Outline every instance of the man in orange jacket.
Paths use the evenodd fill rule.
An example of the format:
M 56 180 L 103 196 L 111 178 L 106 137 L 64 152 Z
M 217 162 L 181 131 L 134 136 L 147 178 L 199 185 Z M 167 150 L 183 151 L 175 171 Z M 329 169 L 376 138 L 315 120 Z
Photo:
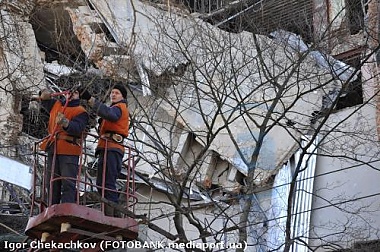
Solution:
M 49 137 L 46 138 L 39 147 L 48 153 L 48 160 L 45 181 L 45 185 L 51 195 L 51 204 L 66 203 L 76 203 L 76 186 L 75 181 L 78 175 L 79 159 L 79 155 L 81 154 L 82 134 L 85 130 L 89 119 L 88 112 L 80 105 L 79 92 L 75 91 L 67 95 L 68 102 L 65 107 L 66 102 L 52 98 L 49 90 L 46 89 L 41 92 L 40 97 L 42 107 L 48 111 L 50 115 L 49 119 L 48 128 Z M 65 177 L 51 182 L 51 178 L 59 178 L 60 177 Z M 53 177 L 51 175 L 53 171 Z M 50 184 L 52 187 L 50 190 Z
M 118 204 L 118 194 L 116 191 L 116 181 L 121 171 L 122 165 L 122 159 L 124 155 L 124 148 L 123 144 L 124 140 L 129 134 L 129 113 L 126 99 L 127 95 L 127 91 L 123 85 L 117 84 L 111 90 L 110 97 L 111 105 L 108 106 L 98 101 L 86 90 L 81 90 L 81 98 L 87 100 L 89 104 L 96 113 L 101 119 L 99 130 L 99 139 L 96 152 L 99 156 L 97 175 L 97 183 L 98 189 L 103 185 L 103 170 L 104 162 L 106 167 L 105 176 L 105 188 L 104 197 L 108 200 Z M 105 215 L 110 216 L 114 216 L 114 209 L 106 204 L 105 209 Z M 107 149 L 106 146 L 106 140 L 107 142 Z

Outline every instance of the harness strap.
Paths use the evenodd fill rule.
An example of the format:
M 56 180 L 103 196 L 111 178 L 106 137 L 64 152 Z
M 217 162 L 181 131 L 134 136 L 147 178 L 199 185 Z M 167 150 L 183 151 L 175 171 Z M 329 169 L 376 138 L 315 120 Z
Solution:
M 123 143 L 124 139 L 124 138 L 121 134 L 110 132 L 108 132 L 100 136 L 103 138 L 106 138 L 120 144 Z
M 70 143 L 75 144 L 80 146 L 80 138 L 73 136 L 63 135 L 59 135 L 58 134 L 57 139 L 64 140 Z

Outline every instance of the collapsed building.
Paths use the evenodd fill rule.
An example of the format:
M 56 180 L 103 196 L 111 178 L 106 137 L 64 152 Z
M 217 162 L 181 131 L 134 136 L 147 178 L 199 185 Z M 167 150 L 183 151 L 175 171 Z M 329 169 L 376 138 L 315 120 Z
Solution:
M 367 230 L 374 234 L 378 231 L 375 225 L 368 225 L 380 220 L 369 213 L 379 211 L 376 201 L 378 190 L 375 186 L 378 175 L 378 89 L 377 62 L 378 14 L 375 1 L 367 1 L 362 9 L 360 3 L 344 4 L 352 1 L 284 1 L 286 6 L 273 1 L 254 1 L 247 6 L 237 3 L 224 4 L 200 1 L 185 3 L 186 9 L 179 3 L 146 3 L 138 1 L 91 1 L 84 1 L 30 1 L 15 1 L 2 3 L 2 66 L 0 127 L 3 135 L 0 151 L 4 155 L 31 164 L 30 143 L 42 137 L 38 131 L 43 125 L 44 120 L 28 123 L 36 116 L 29 106 L 30 97 L 43 87 L 62 88 L 81 82 L 101 99 L 112 82 L 127 83 L 130 91 L 128 99 L 133 122 L 128 143 L 134 146 L 140 159 L 135 168 L 138 175 L 139 212 L 149 215 L 153 222 L 175 233 L 177 224 L 170 215 L 179 210 L 168 198 L 178 197 L 179 190 L 187 208 L 200 216 L 211 235 L 208 239 L 238 242 L 236 228 L 246 195 L 251 202 L 247 243 L 253 251 L 265 251 L 284 248 L 285 217 L 289 208 L 288 198 L 293 176 L 298 169 L 297 189 L 292 202 L 292 239 L 301 241 L 292 245 L 295 251 L 307 251 L 307 247 L 334 249 L 373 246 L 376 235 L 357 235 L 354 230 Z M 163 235 L 141 225 L 140 239 L 153 241 L 164 239 Z M 190 239 L 199 240 L 200 231 L 184 221 Z M 361 219 L 352 214 L 364 208 Z M 345 213 L 337 212 L 334 207 L 347 209 Z M 252 161 L 253 153 L 259 150 L 256 161 Z M 10 196 L 4 189 L 3 199 Z M 344 225 L 337 225 L 345 220 L 350 220 Z M 24 195 L 21 205 L 28 201 Z M 3 178 L 5 187 L 10 181 Z M 300 173 L 298 163 L 304 165 Z M 336 230 L 349 229 L 342 233 Z

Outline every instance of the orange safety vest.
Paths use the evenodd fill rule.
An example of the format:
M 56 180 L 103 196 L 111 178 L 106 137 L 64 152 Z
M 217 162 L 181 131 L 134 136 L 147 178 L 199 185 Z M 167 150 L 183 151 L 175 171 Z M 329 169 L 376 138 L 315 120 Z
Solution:
M 127 106 L 127 104 L 123 102 L 119 102 L 111 107 L 115 107 L 115 106 L 120 108 L 122 113 L 120 119 L 115 122 L 108 121 L 103 119 L 99 129 L 100 140 L 99 138 L 97 149 L 104 149 L 105 147 L 105 139 L 102 139 L 102 135 L 103 136 L 107 133 L 114 133 L 122 135 L 123 137 L 127 137 L 129 133 L 129 112 Z M 109 149 L 111 148 L 116 149 L 114 148 L 120 149 L 124 153 L 124 149 L 123 145 L 116 142 L 109 138 L 107 142 L 107 148 Z
M 57 101 L 53 106 L 50 112 L 48 127 L 48 132 L 50 137 L 51 133 L 56 135 L 52 138 L 48 137 L 43 140 L 40 145 L 41 150 L 45 151 L 47 147 L 57 140 L 57 144 L 56 155 L 80 155 L 81 151 L 81 141 L 80 144 L 75 143 L 75 140 L 76 139 L 80 139 L 81 137 L 80 135 L 78 136 L 69 135 L 60 125 L 57 125 L 56 132 L 53 132 L 55 127 L 55 122 L 57 114 L 63 110 L 63 106 L 61 102 Z M 76 106 L 74 107 L 66 107 L 64 112 L 63 112 L 66 118 L 71 121 L 74 117 L 87 111 L 81 106 Z M 72 139 L 73 141 L 68 141 L 68 139 Z

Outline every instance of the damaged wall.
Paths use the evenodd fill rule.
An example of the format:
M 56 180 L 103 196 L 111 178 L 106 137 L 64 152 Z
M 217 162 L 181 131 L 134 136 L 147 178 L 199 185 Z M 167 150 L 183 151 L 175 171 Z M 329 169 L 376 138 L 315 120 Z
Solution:
M 331 243 L 347 248 L 352 246 L 356 241 L 369 241 L 378 239 L 377 233 L 380 222 L 378 213 L 380 209 L 379 202 L 379 190 L 377 183 L 380 177 L 379 169 L 380 165 L 379 156 L 380 147 L 378 141 L 374 141 L 376 134 L 376 109 L 371 103 L 362 107 L 349 108 L 332 115 L 327 125 L 339 125 L 340 132 L 334 132 L 327 136 L 325 143 L 320 146 L 319 151 L 321 155 L 317 157 L 317 165 L 314 190 L 313 207 L 310 234 L 310 245 L 316 247 Z M 333 154 L 337 156 L 344 156 L 348 158 L 334 158 Z M 342 123 L 352 112 L 354 114 Z M 321 242 L 320 237 L 327 238 Z M 327 126 L 324 130 L 328 130 Z
M 125 58 L 131 58 L 131 64 L 122 63 L 121 68 L 130 66 L 132 70 L 137 67 L 132 63 L 137 59 L 146 70 L 157 76 L 161 76 L 164 72 L 173 70 L 177 65 L 190 63 L 184 54 L 188 54 L 191 62 L 197 62 L 195 66 L 197 75 L 195 81 L 205 94 L 207 91 L 207 85 L 202 86 L 202 74 L 208 72 L 216 72 L 220 70 L 205 62 L 214 60 L 213 52 L 207 54 L 203 50 L 205 43 L 216 52 L 220 50 L 233 51 L 237 66 L 241 65 L 241 76 L 252 76 L 245 82 L 238 79 L 240 88 L 246 89 L 250 85 L 249 81 L 257 82 L 261 77 L 258 70 L 255 77 L 251 71 L 256 66 L 242 66 L 246 63 L 238 61 L 246 55 L 254 58 L 256 53 L 254 49 L 244 46 L 253 43 L 251 36 L 247 32 L 236 35 L 221 31 L 199 20 L 181 17 L 180 15 L 171 15 L 135 0 L 133 7 L 130 2 L 118 1 L 108 1 L 106 5 L 103 1 L 91 1 L 95 9 L 101 10 L 102 14 L 101 18 L 110 31 L 118 45 L 125 49 L 125 54 L 117 56 L 117 63 Z M 91 28 L 93 23 L 99 24 L 98 16 L 91 19 L 92 9 L 81 7 L 74 10 L 69 10 L 84 50 L 95 63 L 109 59 L 107 55 L 103 55 L 109 45 L 114 48 L 114 43 L 105 44 L 104 34 L 98 34 Z M 283 137 L 289 136 L 279 129 L 272 131 L 268 147 L 264 147 L 260 170 L 278 169 L 280 163 L 284 161 L 294 146 L 282 146 L 292 142 L 290 137 L 286 141 Z M 228 134 L 221 132 L 212 144 L 212 148 L 224 159 L 231 163 L 243 173 L 247 173 L 246 165 L 231 147 L 232 143 L 228 142 Z M 187 112 L 185 106 L 192 106 L 183 99 L 180 107 L 184 107 L 182 119 L 188 130 L 195 132 L 208 131 L 203 128 L 200 107 L 197 112 L 191 111 Z M 311 94 L 307 100 L 308 105 L 300 103 L 294 107 L 294 111 L 307 109 L 289 120 L 300 121 L 303 125 L 312 112 L 319 109 L 318 100 L 322 96 Z M 238 145 L 249 147 L 251 136 L 250 132 L 247 138 L 243 136 L 247 129 L 240 126 L 242 122 L 236 121 L 236 126 L 231 126 L 232 132 L 239 133 L 240 137 L 235 134 L 234 138 L 240 138 Z M 191 67 L 186 67 L 183 75 L 176 79 L 173 83 L 184 83 L 181 88 L 190 88 L 193 73 Z M 264 37 L 259 37 L 263 47 L 270 45 L 275 49 L 271 53 L 275 55 L 280 55 L 281 46 Z M 226 41 L 226 45 L 217 46 L 211 42 L 214 38 L 205 36 L 193 37 L 200 31 L 217 37 L 216 41 Z M 270 60 L 279 60 L 288 65 L 293 63 L 290 58 L 273 58 L 269 53 L 266 57 L 268 66 L 275 65 Z M 305 70 L 300 71 L 310 75 L 321 76 L 325 75 L 326 81 L 329 75 L 323 71 L 315 72 L 304 64 Z M 208 108 L 212 114 L 213 106 L 204 96 L 201 107 Z M 206 81 L 216 83 L 223 82 L 223 78 L 228 79 L 229 77 L 215 75 L 212 80 Z M 227 61 L 220 64 L 228 69 L 222 71 L 229 72 L 228 65 L 229 60 L 227 55 L 221 55 Z M 261 101 L 262 97 L 252 97 L 246 103 L 256 103 Z M 236 107 L 236 102 L 227 99 L 226 107 Z M 287 104 L 295 98 L 290 94 L 295 91 L 289 90 Z M 133 8 L 144 10 L 146 14 L 133 13 Z M 176 38 L 180 37 L 185 48 L 180 48 Z M 289 85 L 297 89 L 296 80 L 291 80 Z M 215 127 L 220 126 L 223 122 L 219 119 Z M 172 109 L 167 106 L 163 108 L 171 113 Z M 255 110 L 259 115 L 266 111 Z M 202 143 L 202 136 L 198 134 L 197 136 Z M 277 157 L 273 162 L 268 162 L 273 159 L 268 157 Z M 320 81 L 307 80 L 311 83 Z M 154 21 L 148 18 L 154 16 Z M 231 50 L 228 45 L 234 45 Z M 103 72 L 110 72 L 104 68 Z M 268 93 L 268 99 L 272 95 Z M 316 104 L 315 108 L 310 104 Z M 266 174 L 263 179 L 270 175 Z M 250 150 L 246 149 L 248 155 Z
M 22 13 L 14 12 L 14 9 L 6 5 L 1 8 L 2 27 L 0 29 L 2 39 L 0 40 L 1 46 L 1 86 L 0 93 L 1 97 L 0 128 L 2 136 L 0 143 L 3 147 L 0 150 L 3 154 L 10 157 L 14 157 L 17 151 L 17 147 L 20 143 L 18 137 L 21 133 L 22 125 L 21 105 L 23 94 L 31 93 L 39 87 L 44 85 L 44 80 L 43 67 L 39 50 L 37 46 L 34 33 L 31 25 L 28 21 L 28 13 Z M 20 6 L 24 11 L 30 9 L 25 6 Z
M 314 5 L 313 22 L 315 41 L 322 39 L 322 45 L 325 50 L 333 55 L 337 55 L 341 53 L 362 47 L 366 42 L 366 35 L 364 29 L 352 31 L 351 26 L 359 27 L 364 24 L 364 21 L 367 17 L 367 13 L 362 11 L 366 9 L 366 1 L 337 1 L 333 0 L 329 1 L 318 0 L 314 0 Z M 374 1 L 368 1 L 373 3 Z
M 238 195 L 246 184 L 245 178 L 249 171 L 250 158 L 257 144 L 255 140 L 265 119 L 278 123 L 268 132 L 260 153 L 254 183 L 257 188 L 268 187 L 277 171 L 289 158 L 297 148 L 299 137 L 313 130 L 314 126 L 310 119 L 313 112 L 319 111 L 322 105 L 322 97 L 334 88 L 338 89 L 344 84 L 327 70 L 318 66 L 315 57 L 304 55 L 290 46 L 264 36 L 255 36 L 246 32 L 235 34 L 222 31 L 192 16 L 178 15 L 136 1 L 132 2 L 119 0 L 101 1 L 91 0 L 92 6 L 82 3 L 71 5 L 59 0 L 60 10 L 67 11 L 75 34 L 85 57 L 75 62 L 86 70 L 94 68 L 99 76 L 126 82 L 137 82 L 128 98 L 134 122 L 128 143 L 136 147 L 142 157 L 135 170 L 153 179 L 162 179 L 166 191 L 174 182 L 188 181 L 185 186 L 187 190 L 196 192 L 202 203 L 221 198 L 225 200 L 235 199 L 230 208 L 232 215 L 240 211 L 239 199 L 232 196 Z M 1 69 L 14 69 L 11 73 L 1 73 L 5 77 L 2 87 L 11 88 L 2 91 L 22 90 L 26 92 L 34 92 L 45 85 L 42 60 L 31 25 L 26 20 L 26 16 L 14 13 L 10 16 L 5 8 L 1 13 L 8 26 L 2 32 L 7 38 L 2 44 L 3 60 Z M 14 146 L 20 139 L 13 140 L 21 133 L 18 94 L 9 97 L 8 92 L 0 92 L 1 105 L 0 129 L 6 136 L 0 143 L 4 146 Z M 159 204 L 167 200 L 147 186 L 141 186 L 141 203 L 137 208 L 143 212 L 151 211 L 153 218 L 165 213 L 160 207 L 152 209 L 152 198 Z M 265 214 L 270 208 L 268 192 L 264 192 L 261 199 L 255 202 L 257 220 L 265 222 Z M 283 83 L 286 90 L 280 100 L 282 104 L 267 119 L 265 116 Z M 165 216 L 156 224 L 168 226 L 170 231 L 174 230 L 172 219 Z M 292 75 L 291 67 L 304 57 L 303 61 L 296 69 L 298 79 Z M 222 229 L 225 221 L 219 218 L 215 223 L 215 229 Z M 198 212 L 203 217 L 215 209 L 206 208 Z M 275 81 L 265 72 L 266 68 L 276 77 Z M 88 81 L 88 86 L 99 86 L 103 84 Z M 338 29 L 343 23 L 343 18 L 333 27 Z M 216 134 L 210 143 L 209 132 Z M 314 90 L 319 83 L 323 83 L 324 87 Z M 164 96 L 158 99 L 157 90 Z M 193 205 L 195 199 L 185 202 Z M 15 156 L 13 150 L 6 155 Z M 298 100 L 300 92 L 306 93 Z M 327 164 L 325 169 L 329 169 L 332 164 Z M 222 202 L 221 207 L 229 208 Z M 194 237 L 200 236 L 195 230 Z M 241 110 L 249 113 L 241 115 Z M 175 169 L 166 173 L 165 169 Z M 13 29 L 20 32 L 8 32 Z M 45 0 L 39 3 L 48 4 Z

